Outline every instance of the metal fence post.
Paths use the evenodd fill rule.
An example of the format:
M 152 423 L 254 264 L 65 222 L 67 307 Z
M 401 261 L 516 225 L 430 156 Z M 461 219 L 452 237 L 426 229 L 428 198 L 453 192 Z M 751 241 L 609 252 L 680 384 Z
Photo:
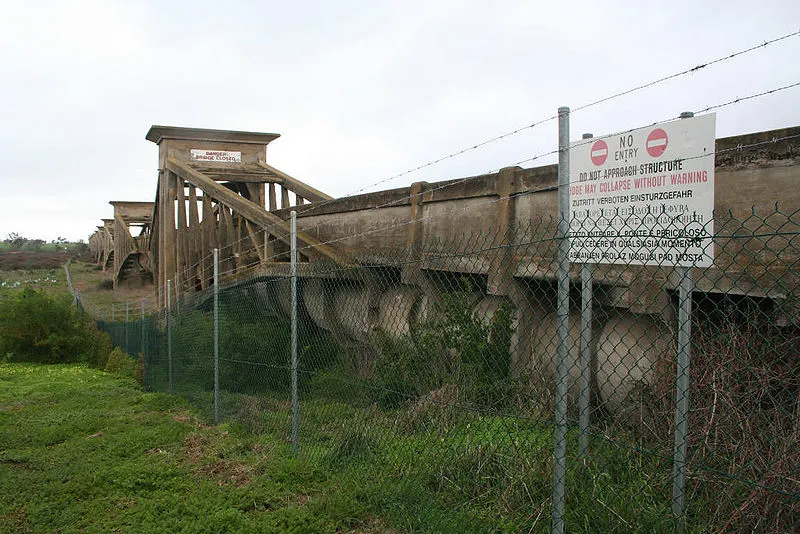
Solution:
M 580 382 L 579 405 L 579 455 L 583 457 L 588 453 L 588 442 L 590 422 L 591 364 L 593 358 L 592 347 L 593 330 L 592 326 L 593 318 L 593 282 L 594 264 L 581 264 L 581 323 L 580 346 Z
M 682 531 L 685 524 L 685 489 L 689 400 L 689 370 L 691 355 L 691 344 L 692 326 L 691 322 L 692 308 L 693 281 L 691 267 L 678 267 L 680 281 L 678 295 L 678 331 L 676 377 L 675 410 L 675 438 L 673 466 L 672 511 L 674 517 L 679 520 L 679 527 Z M 680 114 L 680 119 L 691 118 L 695 114 L 691 112 L 684 112 Z
M 169 394 L 173 394 L 173 372 L 172 349 L 172 334 L 171 301 L 171 289 L 172 281 L 167 279 L 167 345 L 168 367 L 168 390 Z
M 145 300 L 146 299 L 142 298 L 141 303 L 141 323 L 140 342 L 140 352 L 144 358 L 146 355 L 146 339 L 145 316 Z
M 592 325 L 593 317 L 593 280 L 594 264 L 582 263 L 581 268 L 581 302 L 580 367 L 579 414 L 579 455 L 584 458 L 588 451 L 588 435 L 590 423 L 590 391 L 592 348 L 591 344 L 593 335 Z M 593 137 L 591 133 L 582 135 L 582 139 L 589 139 Z
M 214 260 L 213 275 L 214 279 L 213 318 L 214 367 L 214 414 L 215 424 L 220 424 L 220 398 L 219 375 L 219 249 L 215 248 L 213 252 L 213 262 Z
M 296 239 L 297 235 L 296 216 L 296 211 L 292 211 L 290 215 L 291 219 L 290 260 L 291 264 L 290 268 L 291 280 L 291 359 L 292 403 L 292 424 L 291 437 L 293 454 L 296 458 L 298 451 L 299 407 L 298 378 L 297 339 L 297 252 Z
M 130 313 L 130 303 L 126 301 L 125 322 L 125 352 L 130 355 L 129 340 L 129 327 L 130 321 L 129 323 Z
M 569 183 L 570 176 L 569 161 L 569 107 L 560 107 L 558 111 L 559 123 L 558 199 L 558 238 L 559 242 L 558 253 L 557 284 L 557 352 L 556 375 L 554 452 L 552 534 L 562 534 L 565 528 L 564 521 L 566 460 L 567 402 L 569 314 Z

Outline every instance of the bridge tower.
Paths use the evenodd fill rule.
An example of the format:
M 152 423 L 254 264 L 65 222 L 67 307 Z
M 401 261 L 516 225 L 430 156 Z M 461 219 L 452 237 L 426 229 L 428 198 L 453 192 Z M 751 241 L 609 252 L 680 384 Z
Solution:
M 289 222 L 270 211 L 331 199 L 328 195 L 267 164 L 267 146 L 280 134 L 163 126 L 152 126 L 145 138 L 159 146 L 159 173 L 150 244 L 154 266 L 156 293 L 160 305 L 165 306 L 167 280 L 172 280 L 177 294 L 204 289 L 212 279 L 211 250 L 219 248 L 222 272 L 235 275 L 251 268 L 282 259 L 279 253 L 289 240 Z M 309 235 L 299 231 L 298 242 L 311 247 L 309 257 L 338 258 L 336 251 Z

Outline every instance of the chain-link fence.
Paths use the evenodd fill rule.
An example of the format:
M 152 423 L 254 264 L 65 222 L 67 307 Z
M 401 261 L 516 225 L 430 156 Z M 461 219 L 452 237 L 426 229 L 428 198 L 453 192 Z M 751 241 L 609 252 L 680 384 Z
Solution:
M 800 213 L 776 210 L 769 213 L 717 214 L 714 235 L 702 239 L 716 248 L 713 268 L 628 265 L 570 265 L 569 314 L 559 317 L 556 261 L 559 242 L 556 221 L 543 219 L 503 235 L 466 235 L 417 250 L 372 250 L 369 265 L 350 266 L 319 262 L 298 264 L 296 301 L 288 268 L 247 278 L 224 277 L 217 287 L 172 298 L 168 311 L 101 325 L 127 353 L 143 355 L 147 388 L 187 396 L 207 415 L 283 441 L 287 450 L 354 476 L 380 477 L 386 487 L 401 488 L 405 502 L 392 502 L 388 493 L 370 497 L 385 508 L 405 506 L 411 516 L 416 498 L 435 502 L 453 531 L 537 532 L 550 530 L 553 506 L 555 412 L 566 413 L 564 525 L 569 532 L 662 532 L 680 528 L 700 532 L 790 532 L 797 528 L 800 512 L 800 301 L 798 278 Z M 645 255 L 653 247 L 640 232 L 635 242 L 625 235 L 626 245 Z M 296 314 L 296 368 L 292 366 L 292 311 Z M 558 388 L 560 354 L 565 382 Z

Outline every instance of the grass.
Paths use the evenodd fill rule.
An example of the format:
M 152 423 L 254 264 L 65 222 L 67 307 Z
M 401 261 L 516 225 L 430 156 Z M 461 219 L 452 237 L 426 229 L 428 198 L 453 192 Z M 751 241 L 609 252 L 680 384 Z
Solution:
M 125 309 L 125 302 L 131 302 L 130 313 L 139 313 L 141 299 L 153 299 L 153 286 L 137 287 L 133 288 L 123 287 L 113 290 L 113 282 L 110 269 L 104 273 L 97 265 L 89 263 L 73 261 L 70 265 L 70 273 L 74 287 L 80 291 L 84 302 L 96 308 L 106 317 L 110 317 L 112 304 L 116 305 L 116 318 L 124 317 Z M 152 308 L 152 302 L 146 305 L 148 310 Z
M 526 421 L 515 417 L 484 415 L 453 409 L 447 416 L 436 410 L 423 425 L 418 421 L 427 414 L 415 414 L 415 425 L 407 425 L 408 409 L 384 410 L 363 401 L 363 391 L 350 384 L 350 401 L 323 393 L 319 384 L 311 384 L 301 395 L 300 454 L 326 471 L 335 473 L 344 493 L 351 492 L 367 509 L 401 529 L 411 532 L 549 532 L 551 518 L 552 468 L 552 431 L 547 422 Z M 567 487 L 567 526 L 581 532 L 671 532 L 675 526 L 670 513 L 670 467 L 657 459 L 598 440 L 593 445 L 592 459 L 584 462 L 574 457 L 576 437 L 572 432 Z M 284 442 L 288 437 L 290 405 L 281 397 L 255 397 L 223 393 L 224 420 L 236 421 L 251 431 Z M 699 518 L 688 531 L 708 531 Z M 328 386 L 336 379 L 328 375 L 323 379 Z
M 28 364 L 1 364 L 0 375 L 0 532 L 37 532 L 337 532 L 389 532 L 351 495 L 339 493 L 337 481 L 315 465 L 290 459 L 284 443 L 241 436 L 227 426 L 209 427 L 200 423 L 184 401 L 167 395 L 144 393 L 130 380 L 77 365 L 43 366 Z
M 286 400 L 228 394 L 226 406 L 240 406 L 240 416 L 218 426 L 209 426 L 182 398 L 142 391 L 132 380 L 78 365 L 0 364 L 0 513 L 0 532 L 372 532 L 547 532 L 549 528 L 552 436 L 547 427 L 499 417 L 463 415 L 444 432 L 438 429 L 409 432 L 396 429 L 397 413 L 380 412 L 373 406 L 359 407 L 325 398 L 304 402 L 300 460 L 291 458 Z M 601 460 L 589 467 L 570 461 L 567 524 L 582 531 L 670 531 L 666 481 L 647 479 L 654 470 L 647 458 L 610 449 L 594 455 Z M 258 417 L 264 424 L 247 427 L 244 422 Z
M 13 251 L 36 252 L 48 252 L 71 253 L 81 252 L 86 248 L 86 244 L 76 243 L 42 243 L 37 247 L 33 248 L 31 244 L 27 243 L 21 247 L 16 247 L 4 240 L 5 241 L 0 241 L 0 252 Z
M 260 324 L 250 328 L 234 315 L 229 318 L 238 328 L 223 328 L 222 404 L 224 425 L 207 426 L 213 407 L 211 363 L 207 318 L 190 312 L 175 320 L 175 391 L 194 402 L 139 390 L 134 383 L 80 366 L 0 365 L 0 532 L 57 531 L 320 532 L 547 532 L 550 526 L 553 442 L 550 418 L 515 404 L 508 416 L 458 405 L 458 393 L 442 388 L 440 403 L 429 394 L 405 403 L 382 403 L 375 399 L 375 385 L 334 364 L 336 355 L 323 357 L 319 368 L 301 370 L 300 461 L 292 458 L 289 443 L 290 415 L 285 354 L 265 349 L 286 343 L 283 335 Z M 637 436 L 612 431 L 616 444 L 594 435 L 590 459 L 576 458 L 574 432 L 569 435 L 566 520 L 567 530 L 589 532 L 671 532 L 676 528 L 670 514 L 671 464 L 665 458 L 636 451 Z M 688 533 L 721 530 L 708 511 L 714 503 L 692 492 L 689 502 Z M 147 333 L 151 345 L 149 387 L 166 390 L 166 364 L 155 331 Z M 73 280 L 96 288 L 104 273 L 80 263 L 72 268 Z M 303 345 L 303 350 L 318 359 L 324 350 Z M 130 335 L 136 348 L 141 331 L 134 329 Z M 223 322 L 231 311 L 223 305 Z M 21 491 L 3 491 L 6 484 Z
M 6 252 L 0 251 L 0 290 L 21 290 L 28 287 L 53 293 L 64 294 L 68 292 L 64 265 L 70 257 L 67 253 L 22 251 Z M 95 264 L 73 259 L 69 267 L 73 286 L 81 293 L 83 302 L 95 309 L 106 318 L 110 320 L 112 303 L 115 307 L 116 319 L 124 317 L 126 301 L 130 303 L 130 313 L 139 314 L 142 299 L 153 299 L 153 286 L 137 287 L 123 287 L 113 290 L 113 282 L 110 270 L 105 272 Z M 146 307 L 149 311 L 153 306 L 153 302 L 147 302 Z
M 0 289 L 11 290 L 21 290 L 28 287 L 53 293 L 63 294 L 67 292 L 66 277 L 64 270 L 57 267 L 48 269 L 26 269 L 4 270 L 0 269 Z

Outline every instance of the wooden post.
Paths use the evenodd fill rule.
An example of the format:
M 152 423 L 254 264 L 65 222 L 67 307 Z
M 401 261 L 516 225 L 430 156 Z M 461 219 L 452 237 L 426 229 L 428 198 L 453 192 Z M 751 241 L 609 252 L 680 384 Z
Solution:
M 176 176 L 177 210 L 177 226 L 178 224 L 176 245 L 177 249 L 177 271 L 175 279 L 175 285 L 176 297 L 182 294 L 187 288 L 187 275 L 186 270 L 188 266 L 187 255 L 187 238 L 188 234 L 187 229 L 186 202 L 184 183 L 182 178 Z
M 289 196 L 289 191 L 286 187 L 285 185 L 281 185 L 281 208 L 285 209 L 286 208 L 290 207 Z
M 191 290 L 196 289 L 196 281 L 200 267 L 197 263 L 200 249 L 201 231 L 199 219 L 197 194 L 195 186 L 190 185 L 189 190 L 189 257 L 188 262 L 190 266 L 191 286 Z
M 276 196 L 275 183 L 268 183 L 269 193 L 269 211 L 273 211 L 277 209 L 277 201 Z

